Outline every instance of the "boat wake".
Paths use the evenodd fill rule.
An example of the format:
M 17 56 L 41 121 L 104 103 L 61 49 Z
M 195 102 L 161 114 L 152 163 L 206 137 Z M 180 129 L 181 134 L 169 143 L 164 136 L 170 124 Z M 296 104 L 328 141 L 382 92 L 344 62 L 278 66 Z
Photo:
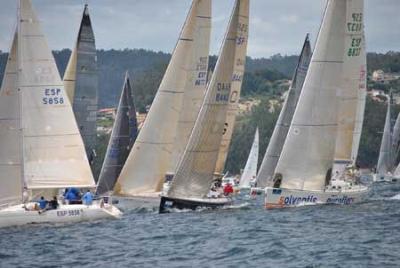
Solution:
M 389 200 L 400 200 L 400 194 L 398 194 L 394 196 L 389 198 Z
M 247 202 L 246 202 L 239 204 L 227 205 L 222 207 L 222 209 L 230 209 L 228 210 L 235 209 L 246 209 L 250 207 L 251 205 L 251 203 Z

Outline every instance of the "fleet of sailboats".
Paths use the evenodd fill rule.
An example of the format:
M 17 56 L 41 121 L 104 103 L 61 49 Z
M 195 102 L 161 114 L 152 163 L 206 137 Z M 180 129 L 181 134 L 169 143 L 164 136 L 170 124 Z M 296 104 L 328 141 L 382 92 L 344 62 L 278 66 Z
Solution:
M 126 73 L 107 150 L 96 186 L 91 168 L 96 152 L 96 119 L 98 100 L 97 58 L 94 35 L 87 5 L 85 5 L 77 39 L 62 81 L 30 0 L 18 0 L 18 24 L 14 34 L 0 91 L 0 201 L 0 227 L 32 223 L 71 222 L 121 217 L 122 213 L 110 203 L 109 195 L 132 198 L 149 198 L 159 201 L 159 212 L 163 213 L 178 209 L 216 208 L 233 203 L 233 197 L 214 193 L 216 182 L 222 178 L 238 112 L 240 95 L 245 69 L 249 27 L 249 0 L 235 0 L 233 8 L 214 71 L 209 71 L 209 58 L 211 23 L 211 0 L 193 0 L 167 68 L 142 128 L 138 131 L 131 81 Z M 371 188 L 361 183 L 356 164 L 364 118 L 367 70 L 364 25 L 364 0 L 328 0 L 313 52 L 307 35 L 288 91 L 258 173 L 259 131 L 257 127 L 249 155 L 240 180 L 239 189 L 249 189 L 254 186 L 265 193 L 265 208 L 276 208 L 315 204 L 335 204 L 348 205 L 362 200 Z M 388 95 L 388 106 L 377 168 L 373 181 L 393 181 L 400 177 L 400 167 L 396 161 L 400 148 L 400 114 L 392 129 L 391 112 L 391 97 Z M 39 197 L 53 198 L 66 188 L 95 189 L 99 199 L 90 204 L 70 204 L 61 200 L 57 209 L 38 211 L 35 205 Z

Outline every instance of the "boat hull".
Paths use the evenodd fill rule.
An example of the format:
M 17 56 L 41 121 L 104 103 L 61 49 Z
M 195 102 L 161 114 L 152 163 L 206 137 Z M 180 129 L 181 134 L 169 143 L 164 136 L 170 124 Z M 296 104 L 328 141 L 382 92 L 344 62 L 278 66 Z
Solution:
M 226 205 L 232 204 L 232 198 L 219 198 L 189 199 L 182 199 L 162 196 L 160 202 L 159 213 L 168 213 L 172 209 L 177 209 L 182 210 L 186 209 L 191 210 L 195 210 L 199 208 L 207 208 L 214 209 L 222 207 Z
M 385 174 L 387 175 L 383 175 L 375 174 L 373 176 L 373 182 L 396 182 L 400 180 L 400 178 L 395 177 L 391 175 Z
M 81 204 L 73 205 L 60 205 L 59 208 L 45 211 L 29 210 L 25 209 L 25 205 L 23 204 L 13 206 L 0 210 L 0 228 L 12 226 L 17 226 L 31 224 L 54 223 L 73 223 L 85 221 L 91 221 L 105 219 L 117 219 L 121 217 L 123 213 L 113 205 L 96 202 L 89 206 Z
M 273 188 L 269 187 L 265 188 L 265 208 L 275 208 L 294 207 L 306 205 L 328 204 L 347 205 L 362 201 L 365 196 L 369 191 L 369 188 L 366 186 L 356 186 L 355 189 L 338 191 L 340 190 L 313 191 L 305 190 L 296 190 L 281 188 Z

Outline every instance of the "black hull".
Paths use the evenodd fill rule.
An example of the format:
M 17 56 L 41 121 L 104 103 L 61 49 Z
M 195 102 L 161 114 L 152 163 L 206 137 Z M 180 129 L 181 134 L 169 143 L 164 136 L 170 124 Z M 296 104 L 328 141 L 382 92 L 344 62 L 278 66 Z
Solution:
M 173 208 L 182 210 L 185 209 L 195 210 L 199 208 L 207 208 L 214 209 L 222 207 L 231 204 L 231 201 L 221 202 L 212 202 L 192 200 L 185 199 L 181 199 L 166 197 L 162 196 L 161 199 L 159 209 L 159 213 L 170 213 L 169 209 Z

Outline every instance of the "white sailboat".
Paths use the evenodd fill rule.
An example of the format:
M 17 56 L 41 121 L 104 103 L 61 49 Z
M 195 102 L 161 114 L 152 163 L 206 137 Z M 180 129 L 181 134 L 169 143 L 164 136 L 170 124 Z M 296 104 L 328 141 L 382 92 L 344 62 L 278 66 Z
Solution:
M 389 182 L 396 181 L 393 175 L 394 163 L 394 157 L 395 159 L 394 151 L 393 140 L 391 125 L 391 98 L 388 94 L 387 99 L 387 110 L 385 120 L 384 130 L 382 136 L 378 161 L 376 169 L 376 174 L 374 174 L 373 179 L 374 182 Z
M 363 26 L 363 0 L 329 0 L 309 68 L 290 128 L 289 132 L 276 168 L 274 178 L 274 185 L 265 189 L 265 204 L 266 208 L 287 207 L 308 204 L 340 204 L 347 205 L 361 200 L 370 189 L 358 183 L 353 178 L 349 178 L 346 169 L 336 177 L 331 174 L 335 159 L 338 155 L 338 147 L 343 148 L 348 152 L 352 153 L 352 144 L 346 143 L 347 139 L 353 140 L 353 133 L 356 129 L 355 120 L 357 112 L 351 113 L 352 118 L 348 118 L 349 124 L 341 121 L 342 114 L 343 104 L 351 93 L 344 91 L 349 90 L 355 91 L 359 89 L 362 57 L 365 57 Z M 341 124 L 346 124 L 348 130 L 344 131 Z M 346 132 L 344 139 L 341 131 Z M 353 61 L 353 57 L 360 58 Z M 349 81 L 358 81 L 358 84 Z M 343 146 L 344 142 L 349 147 Z M 357 93 L 354 99 L 358 99 Z
M 194 0 L 185 22 L 167 69 L 149 112 L 117 181 L 114 191 L 115 195 L 130 197 L 151 197 L 159 198 L 160 193 L 166 173 L 174 171 L 181 150 L 186 144 L 187 137 L 191 130 L 195 114 L 197 114 L 198 106 L 203 94 L 207 79 L 207 71 L 211 16 L 211 0 Z
M 66 94 L 53 57 L 46 40 L 41 30 L 39 21 L 32 8 L 30 0 L 19 0 L 17 29 L 8 60 L 0 98 L 0 145 L 2 149 L 0 155 L 0 227 L 34 223 L 57 222 L 73 222 L 106 218 L 118 218 L 122 214 L 119 210 L 103 200 L 97 201 L 90 205 L 76 205 L 60 204 L 58 208 L 40 213 L 33 209 L 35 204 L 34 199 L 43 195 L 48 198 L 56 194 L 59 189 L 63 189 L 68 187 L 91 188 L 95 186 L 86 155 L 84 146 L 73 114 L 71 105 Z
M 237 94 L 240 89 L 244 71 L 248 36 L 249 4 L 249 0 L 236 0 L 235 5 L 213 75 L 207 87 L 206 95 L 187 145 L 179 164 L 167 194 L 161 197 L 160 208 L 160 213 L 167 212 L 170 208 L 187 209 L 195 209 L 199 207 L 209 207 L 213 208 L 222 206 L 231 203 L 231 199 L 226 197 L 213 198 L 209 197 L 210 188 L 214 178 L 214 173 L 227 117 L 230 104 L 236 102 Z
M 245 189 L 250 189 L 253 183 L 254 184 L 256 180 L 257 170 L 258 161 L 259 149 L 259 132 L 257 127 L 256 131 L 251 149 L 245 167 L 241 176 L 239 184 L 239 188 L 240 190 Z
M 311 44 L 310 46 L 309 36 L 307 35 L 302 48 L 297 66 L 294 73 L 291 85 L 275 126 L 262 162 L 260 168 L 259 172 L 257 175 L 257 187 L 252 188 L 252 192 L 262 193 L 266 186 L 272 186 L 273 182 L 273 175 L 285 142 L 289 129 L 305 79 L 312 55 Z

